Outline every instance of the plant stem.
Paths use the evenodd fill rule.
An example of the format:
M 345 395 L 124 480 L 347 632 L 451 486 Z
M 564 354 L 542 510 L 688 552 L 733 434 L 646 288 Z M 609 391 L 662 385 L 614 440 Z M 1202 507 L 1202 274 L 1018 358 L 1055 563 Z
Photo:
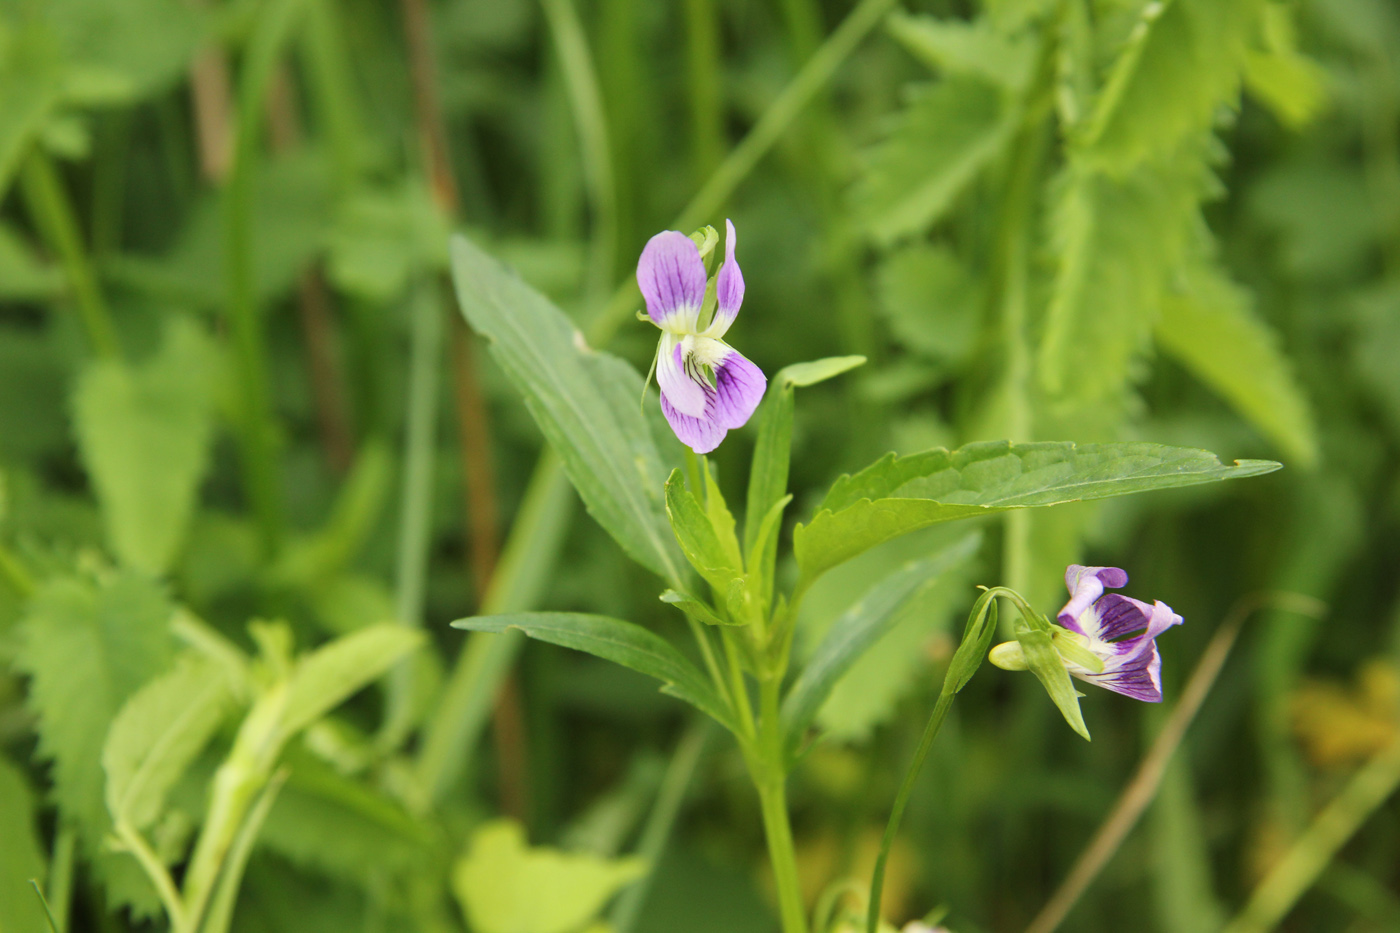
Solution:
M 894 802 L 890 816 L 884 833 L 872 876 L 867 917 L 866 933 L 876 933 L 879 923 L 886 864 L 916 778 L 931 748 L 934 739 L 944 720 L 956 694 L 945 685 L 931 714 L 912 762 L 906 773 Z
M 768 776 L 756 780 L 762 811 L 766 839 L 778 894 L 783 933 L 806 933 L 807 929 L 785 794 L 785 779 L 778 764 L 770 764 Z
M 24 162 L 21 177 L 22 190 L 36 226 L 64 266 L 83 325 L 93 349 L 101 358 L 118 358 L 121 352 L 109 310 L 83 243 L 74 211 L 51 160 L 41 149 L 35 147 Z

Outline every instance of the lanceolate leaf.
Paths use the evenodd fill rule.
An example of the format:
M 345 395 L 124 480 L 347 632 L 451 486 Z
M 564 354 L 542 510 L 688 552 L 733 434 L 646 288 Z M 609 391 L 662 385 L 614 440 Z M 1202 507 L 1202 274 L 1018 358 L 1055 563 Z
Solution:
M 1177 165 L 1145 168 L 1120 181 L 1072 164 L 1065 172 L 1052 219 L 1058 264 L 1039 355 L 1040 381 L 1052 395 L 1089 403 L 1118 398 L 1130 381 L 1135 357 L 1144 349 L 1159 312 L 1167 278 L 1181 260 L 1196 213 L 1198 197 L 1205 183 L 1199 155 L 1188 151 Z
M 900 458 L 890 454 L 860 473 L 838 480 L 810 524 L 794 530 L 794 548 L 803 576 L 810 579 L 878 543 L 932 524 L 1014 508 L 1045 506 L 1263 474 L 1280 468 L 1276 462 L 1247 460 L 1228 467 L 1207 451 L 1139 443 L 1084 445 L 1062 442 L 1015 444 L 1003 441 L 973 444 L 950 452 L 941 448 Z
M 1168 295 L 1155 333 L 1158 344 L 1225 399 L 1301 465 L 1311 466 L 1317 459 L 1317 442 L 1310 406 L 1272 329 L 1252 312 L 1250 296 L 1216 267 L 1200 264 L 1183 276 L 1182 287 Z
M 1078 150 L 1096 167 L 1123 174 L 1147 158 L 1160 157 L 1177 149 L 1185 140 L 1209 130 L 1215 109 L 1236 99 L 1249 40 L 1258 20 L 1261 0 L 1157 0 L 1142 5 L 1142 17 L 1118 57 L 1097 100 Z
M 916 87 L 885 141 L 874 151 L 869 168 L 852 192 L 853 205 L 862 224 L 876 240 L 886 243 L 921 230 L 938 219 L 961 190 L 998 153 L 1010 137 L 1012 108 L 1003 90 L 987 81 L 968 77 L 950 77 L 935 84 Z
M 976 552 L 981 540 L 981 533 L 972 533 L 931 557 L 911 562 L 878 582 L 833 623 L 782 703 L 782 718 L 789 754 L 795 751 L 803 733 L 811 723 L 834 686 L 866 650 L 890 630 L 911 596 L 930 584 L 949 568 L 962 562 Z
M 298 661 L 290 682 L 285 708 L 282 714 L 282 733 L 289 737 L 306 727 L 385 672 L 406 655 L 423 644 L 423 632 L 396 624 L 377 624 L 340 638 L 320 648 Z
M 734 728 L 728 711 L 716 695 L 706 677 L 667 641 L 635 624 L 609 617 L 578 613 L 521 613 L 506 615 L 473 617 L 452 622 L 454 628 L 499 633 L 514 628 L 531 638 L 595 655 L 662 681 L 664 692 L 690 703 L 730 729 Z
M 212 346 L 191 321 L 175 317 L 168 327 L 160 354 L 142 365 L 132 366 L 118 360 L 100 360 L 92 364 L 79 381 L 74 401 L 75 422 L 82 455 L 101 502 L 108 542 L 123 564 L 154 574 L 164 573 L 174 558 L 192 513 L 198 486 L 206 465 L 213 424 L 214 386 L 211 375 L 214 362 Z
M 223 666 L 196 653 L 185 654 L 170 672 L 151 681 L 128 700 L 113 723 L 103 748 L 102 763 L 107 776 L 106 802 L 113 821 L 124 820 L 140 832 L 156 822 L 162 811 L 166 795 L 220 726 L 230 710 L 234 695 Z
M 452 241 L 452 269 L 459 302 L 471 326 L 491 340 L 491 352 L 524 398 L 537 424 L 563 460 L 564 467 L 590 512 L 632 558 L 674 584 L 682 581 L 682 565 L 659 495 L 666 476 L 638 403 L 642 394 L 642 378 L 624 362 L 587 348 L 567 317 L 544 298 L 460 235 Z

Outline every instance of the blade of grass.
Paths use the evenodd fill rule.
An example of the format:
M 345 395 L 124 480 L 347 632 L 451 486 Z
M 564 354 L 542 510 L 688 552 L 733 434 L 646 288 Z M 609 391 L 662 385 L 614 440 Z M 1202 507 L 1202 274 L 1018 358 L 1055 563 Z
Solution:
M 1057 890 L 1026 929 L 1026 933 L 1050 933 L 1058 927 L 1120 846 L 1157 793 L 1168 765 L 1223 667 L 1245 620 L 1257 610 L 1270 606 L 1283 607 L 1295 612 L 1322 615 L 1326 607 L 1314 599 L 1296 594 L 1276 593 L 1245 597 L 1232 608 L 1203 653 L 1172 713 L 1139 765 L 1132 779 L 1120 794 L 1114 806 Z
M 1378 753 L 1356 773 L 1339 794 L 1325 807 L 1253 892 L 1245 907 L 1224 929 L 1221 933 L 1264 933 L 1275 928 L 1324 871 L 1342 847 L 1371 815 L 1400 787 L 1400 739 Z
M 635 924 L 649 892 L 659 863 L 672 832 L 694 774 L 703 758 L 707 744 L 714 731 L 714 723 L 707 718 L 699 718 L 689 727 L 679 742 L 664 776 L 651 812 L 641 835 L 636 854 L 648 862 L 647 873 L 621 893 L 609 914 L 609 922 L 614 933 L 628 933 Z

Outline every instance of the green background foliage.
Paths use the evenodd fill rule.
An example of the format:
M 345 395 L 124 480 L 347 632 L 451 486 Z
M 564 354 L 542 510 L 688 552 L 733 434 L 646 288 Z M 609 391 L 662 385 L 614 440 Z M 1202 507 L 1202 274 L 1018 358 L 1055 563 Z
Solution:
M 1070 734 L 1032 676 L 985 669 L 961 693 L 916 785 L 887 876 L 885 917 L 897 926 L 941 907 L 957 933 L 1025 930 L 1113 803 L 1223 620 L 1265 592 L 1318 598 L 1324 615 L 1258 605 L 1146 814 L 1061 928 L 1182 933 L 1394 930 L 1400 913 L 1400 764 L 1400 11 L 1383 0 L 0 0 L 0 933 L 47 927 L 29 878 L 40 882 L 62 931 L 389 930 L 496 933 L 774 931 L 779 916 L 760 812 L 739 750 L 694 708 L 734 725 L 686 628 L 718 640 L 800 592 L 781 748 L 805 907 L 870 870 L 873 848 L 980 584 L 1013 586 L 1053 617 L 1070 561 L 1126 567 L 1134 597 L 1167 601 L 1187 622 L 1162 639 L 1164 709 L 1085 687 L 1090 745 Z M 648 236 L 734 220 L 748 293 L 729 340 L 770 376 L 765 405 L 702 466 L 686 462 L 643 379 L 656 344 L 631 275 Z M 1292 852 L 1320 866 L 1281 896 L 1258 886 Z M 1338 799 L 1357 830 L 1331 845 L 1308 829 Z M 999 641 L 1016 637 L 1003 605 Z

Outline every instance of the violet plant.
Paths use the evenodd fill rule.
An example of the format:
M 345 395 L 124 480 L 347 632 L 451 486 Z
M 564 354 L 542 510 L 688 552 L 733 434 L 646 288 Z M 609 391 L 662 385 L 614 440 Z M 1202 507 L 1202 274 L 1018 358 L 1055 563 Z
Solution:
M 792 496 L 787 493 L 796 391 L 860 366 L 862 357 L 840 357 L 788 365 L 768 381 L 754 364 L 725 342 L 744 297 L 733 224 L 727 223 L 723 262 L 719 262 L 717 230 L 663 231 L 649 241 L 637 267 L 648 320 L 663 330 L 654 363 L 665 423 L 637 400 L 647 391 L 640 373 L 624 360 L 590 348 L 565 314 L 464 237 L 453 239 L 453 277 L 463 311 L 525 401 L 592 516 L 637 563 L 658 575 L 658 598 L 675 607 L 690 635 L 689 655 L 663 634 L 622 619 L 572 612 L 523 612 L 479 616 L 456 621 L 454 627 L 488 633 L 522 632 L 531 638 L 596 655 L 658 679 L 666 692 L 716 720 L 734 736 L 759 799 L 784 933 L 808 931 L 786 798 L 787 779 L 813 741 L 816 713 L 844 672 L 889 629 L 911 597 L 979 543 L 975 533 L 880 580 L 831 627 L 801 670 L 793 670 L 793 642 L 804 599 L 824 572 L 886 541 L 940 523 L 984 520 L 1003 512 L 1258 475 L 1280 468 L 1276 462 L 1251 460 L 1225 465 L 1209 452 L 1144 443 L 988 442 L 882 458 L 836 481 L 813 513 L 790 528 L 790 556 L 778 558 Z M 1071 567 L 1066 575 L 1072 597 L 1053 623 L 1010 588 L 992 587 L 977 598 L 917 754 L 894 804 L 868 901 L 868 929 L 876 930 L 884 863 L 916 774 L 953 699 L 979 669 L 996 631 L 996 599 L 1008 599 L 1018 609 L 1014 640 L 991 651 L 998 666 L 1033 671 L 1072 728 L 1088 739 L 1071 675 L 1142 700 L 1161 699 L 1155 636 L 1181 619 L 1162 603 L 1149 606 L 1102 590 L 1127 583 L 1121 569 Z M 704 456 L 752 419 L 757 433 L 741 524 L 726 499 L 713 464 Z

